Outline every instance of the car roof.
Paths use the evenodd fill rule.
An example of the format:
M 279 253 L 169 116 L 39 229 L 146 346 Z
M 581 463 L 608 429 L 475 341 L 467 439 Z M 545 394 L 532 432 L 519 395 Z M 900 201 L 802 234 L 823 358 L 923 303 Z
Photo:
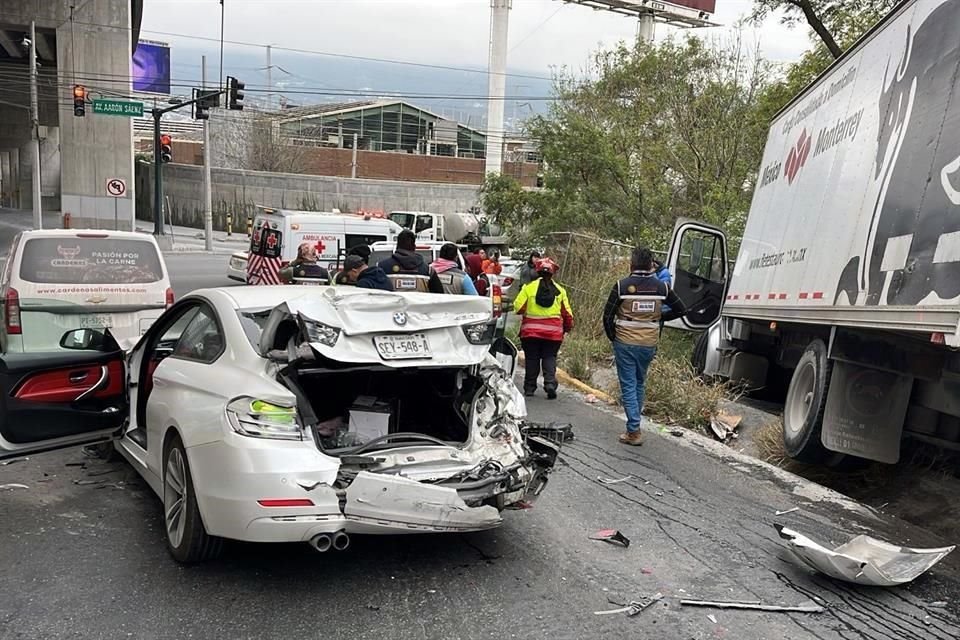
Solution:
M 126 231 L 95 229 L 49 229 L 45 230 L 27 230 L 22 232 L 24 238 L 43 237 L 59 238 L 68 237 L 100 237 L 121 238 L 154 241 L 153 235 L 147 233 Z

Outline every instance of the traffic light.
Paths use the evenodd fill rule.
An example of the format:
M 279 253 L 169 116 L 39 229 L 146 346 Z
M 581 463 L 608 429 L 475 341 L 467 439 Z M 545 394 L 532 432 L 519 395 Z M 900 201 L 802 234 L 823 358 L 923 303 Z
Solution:
M 193 89 L 193 99 L 195 100 L 193 117 L 197 120 L 209 120 L 209 109 L 213 107 L 219 107 L 220 99 L 220 93 L 216 91 L 207 91 L 203 89 Z
M 162 163 L 168 163 L 173 160 L 172 149 L 172 140 L 170 135 L 166 134 L 162 134 L 159 141 L 160 147 L 160 159 Z
M 243 106 L 242 102 L 244 98 L 243 91 L 246 85 L 234 77 L 227 77 L 229 98 L 228 107 L 232 110 L 242 110 Z
M 209 116 L 207 103 L 207 99 L 204 92 L 199 89 L 193 89 L 193 98 L 196 102 L 194 104 L 194 119 L 199 120 L 208 120 Z
M 73 92 L 74 115 L 77 117 L 85 117 L 86 88 L 82 85 L 74 85 Z

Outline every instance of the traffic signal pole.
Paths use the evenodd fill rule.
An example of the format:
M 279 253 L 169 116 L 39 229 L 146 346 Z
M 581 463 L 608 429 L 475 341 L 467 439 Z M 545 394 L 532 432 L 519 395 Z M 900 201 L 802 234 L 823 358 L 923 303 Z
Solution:
M 166 108 L 155 108 L 151 110 L 154 123 L 154 227 L 154 235 L 160 236 L 164 235 L 164 225 L 162 181 L 161 126 L 161 120 L 163 114 L 209 100 L 214 95 L 221 95 L 228 92 L 224 90 L 207 92 L 203 95 L 188 101 L 183 101 Z
M 160 145 L 161 128 L 160 125 L 163 111 L 158 109 L 153 109 L 152 114 L 154 122 L 154 201 L 153 209 L 154 211 L 154 235 L 160 236 L 164 235 L 164 227 L 162 203 L 162 167 Z

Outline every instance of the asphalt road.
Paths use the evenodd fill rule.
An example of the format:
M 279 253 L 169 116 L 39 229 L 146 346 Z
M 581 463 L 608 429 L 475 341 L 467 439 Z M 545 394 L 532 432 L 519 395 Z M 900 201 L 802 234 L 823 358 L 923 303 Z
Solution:
M 77 450 L 43 454 L 0 468 L 0 485 L 19 482 L 29 487 L 0 490 L 0 638 L 351 638 L 603 638 L 860 639 L 880 640 L 957 638 L 960 633 L 960 555 L 950 557 L 906 588 L 866 589 L 822 578 L 790 563 L 772 525 L 777 521 L 834 545 L 865 532 L 901 545 L 938 546 L 948 543 L 931 533 L 872 512 L 804 480 L 771 469 L 711 441 L 652 430 L 642 448 L 626 448 L 616 443 L 622 420 L 565 391 L 556 402 L 537 397 L 528 403 L 533 420 L 572 422 L 577 438 L 566 445 L 549 487 L 532 509 L 504 512 L 504 526 L 494 531 L 463 535 L 357 537 L 347 552 L 319 554 L 304 544 L 276 545 L 231 544 L 222 559 L 201 566 L 179 567 L 164 549 L 161 503 L 126 464 L 90 460 Z M 178 296 L 192 288 L 222 284 L 225 257 L 193 254 L 168 257 Z M 799 605 L 818 597 L 827 610 L 819 615 L 680 608 L 680 597 Z M 665 600 L 635 617 L 594 615 L 594 611 L 615 608 L 607 599 L 623 602 L 661 592 Z M 633 543 L 626 549 L 587 539 L 592 532 L 609 527 L 620 529 Z M 602 485 L 596 477 L 619 478 L 633 476 L 622 484 Z M 801 510 L 779 518 L 773 513 L 797 506 Z

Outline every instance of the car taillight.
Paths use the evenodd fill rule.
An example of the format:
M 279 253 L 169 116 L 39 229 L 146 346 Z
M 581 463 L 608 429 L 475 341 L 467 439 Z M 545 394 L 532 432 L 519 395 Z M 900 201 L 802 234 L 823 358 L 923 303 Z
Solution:
M 166 303 L 166 307 L 169 308 L 174 304 L 175 300 L 175 294 L 173 288 L 168 288 L 166 291 L 166 297 L 165 299 Z
M 4 303 L 6 330 L 8 335 L 14 334 L 18 335 L 22 334 L 20 304 L 19 299 L 19 295 L 16 289 L 8 288 L 5 296 Z
M 493 317 L 496 319 L 500 318 L 502 314 L 502 287 L 498 284 L 493 284 L 491 287 L 491 295 L 493 303 Z

